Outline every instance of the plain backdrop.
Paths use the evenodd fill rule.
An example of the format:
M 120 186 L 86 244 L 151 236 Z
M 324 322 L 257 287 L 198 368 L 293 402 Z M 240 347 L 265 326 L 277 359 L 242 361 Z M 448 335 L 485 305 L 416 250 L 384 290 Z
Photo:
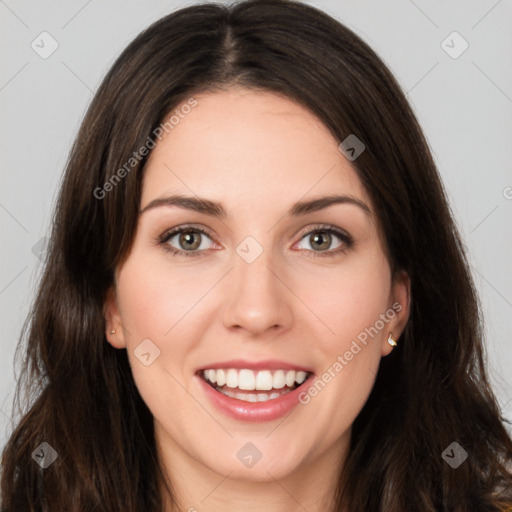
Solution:
M 410 101 L 425 132 L 450 197 L 453 212 L 467 245 L 474 276 L 481 297 L 486 326 L 489 367 L 495 391 L 508 419 L 512 419 L 512 238 L 511 234 L 512 202 L 512 0 L 419 1 L 403 0 L 319 0 L 312 3 L 342 21 L 372 46 L 394 72 Z M 49 226 L 53 204 L 72 141 L 86 109 L 104 74 L 125 46 L 147 25 L 173 10 L 194 3 L 181 1 L 71 0 L 64 2 L 41 0 L 0 0 L 0 95 L 1 123 L 0 234 L 1 238 L 0 269 L 1 354 L 0 361 L 0 448 L 4 445 L 12 426 L 12 403 L 14 388 L 14 355 L 23 322 L 34 296 L 36 279 L 41 270 L 39 257 Z

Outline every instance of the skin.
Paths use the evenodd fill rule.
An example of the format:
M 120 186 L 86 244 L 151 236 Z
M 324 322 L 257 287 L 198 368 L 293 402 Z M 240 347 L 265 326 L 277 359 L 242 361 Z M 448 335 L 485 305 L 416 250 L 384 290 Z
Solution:
M 339 143 L 315 116 L 295 102 L 272 93 L 233 88 L 226 91 L 195 95 L 198 105 L 153 149 L 144 174 L 141 211 L 154 199 L 181 193 L 221 202 L 228 215 L 221 219 L 175 206 L 154 207 L 141 214 L 131 252 L 116 273 L 116 282 L 106 302 L 107 339 L 114 347 L 127 350 L 135 382 L 155 421 L 155 433 L 161 464 L 171 479 L 182 510 L 295 512 L 299 505 L 310 512 L 327 510 L 350 442 L 351 426 L 370 394 L 381 358 L 389 354 L 388 334 L 398 340 L 409 316 L 409 279 L 399 272 L 393 280 L 372 204 L 349 160 L 338 150 Z M 300 404 L 284 419 L 258 423 L 239 422 L 218 411 L 206 398 L 194 371 L 211 363 L 236 358 L 251 360 L 278 359 L 312 368 L 318 378 L 342 356 L 361 332 L 374 324 L 396 301 L 403 307 L 307 405 Z M 170 229 L 187 223 L 210 230 L 211 237 L 200 235 L 202 256 L 173 255 L 154 240 Z M 339 204 L 298 217 L 285 216 L 292 203 L 334 194 L 349 195 L 367 204 L 370 214 L 354 204 Z M 328 224 L 349 232 L 355 243 L 349 247 L 334 235 L 326 250 L 345 249 L 331 257 L 314 250 L 314 236 L 305 233 L 318 224 Z M 147 337 L 160 349 L 160 356 L 149 366 L 142 365 L 133 350 Z M 253 237 L 264 251 L 253 263 L 247 263 L 235 250 L 248 235 Z M 263 454 L 259 462 L 249 469 L 237 457 L 238 450 L 249 441 Z M 176 235 L 166 246 L 186 251 Z

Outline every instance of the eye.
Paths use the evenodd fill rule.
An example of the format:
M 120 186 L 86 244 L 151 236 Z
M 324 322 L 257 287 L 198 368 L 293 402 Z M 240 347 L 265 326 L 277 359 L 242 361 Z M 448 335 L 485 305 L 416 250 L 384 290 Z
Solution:
M 195 256 L 202 256 L 206 255 L 206 250 L 214 248 L 215 244 L 210 235 L 206 230 L 196 226 L 182 226 L 171 229 L 156 239 L 157 243 L 162 246 L 167 251 L 174 255 Z M 333 256 L 343 252 L 353 246 L 353 239 L 349 234 L 342 230 L 333 226 L 317 225 L 302 235 L 301 239 L 297 246 L 298 249 L 305 249 L 312 257 L 321 256 Z M 300 246 L 306 241 L 306 247 Z
M 300 244 L 306 243 L 306 247 L 296 246 L 300 249 L 305 249 L 313 254 L 313 256 L 333 256 L 346 250 L 353 246 L 353 238 L 347 233 L 339 229 L 332 226 L 315 226 L 304 234 L 301 238 Z
M 167 250 L 174 254 L 179 254 L 187 256 L 197 256 L 205 254 L 201 251 L 212 248 L 214 244 L 207 231 L 198 227 L 182 226 L 166 232 L 157 241 Z

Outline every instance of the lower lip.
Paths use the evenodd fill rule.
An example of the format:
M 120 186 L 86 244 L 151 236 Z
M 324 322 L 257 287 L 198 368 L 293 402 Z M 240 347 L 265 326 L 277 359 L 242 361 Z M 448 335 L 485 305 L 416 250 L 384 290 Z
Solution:
M 275 420 L 284 416 L 300 403 L 298 399 L 299 394 L 306 391 L 313 382 L 312 374 L 304 383 L 295 389 L 277 398 L 261 402 L 249 402 L 226 396 L 212 387 L 202 377 L 197 376 L 207 396 L 216 408 L 225 414 L 237 420 L 252 422 L 262 422 Z

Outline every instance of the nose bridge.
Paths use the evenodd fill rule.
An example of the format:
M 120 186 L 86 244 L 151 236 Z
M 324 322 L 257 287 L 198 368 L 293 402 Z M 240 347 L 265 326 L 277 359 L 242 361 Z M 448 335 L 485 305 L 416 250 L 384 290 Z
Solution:
M 230 275 L 228 287 L 228 299 L 225 305 L 225 323 L 227 327 L 240 326 L 254 333 L 262 332 L 275 326 L 288 327 L 291 321 L 291 312 L 286 295 L 286 289 L 278 278 L 277 263 L 272 256 L 272 249 L 264 249 L 249 239 L 242 242 L 237 248 L 237 254 L 234 254 L 234 267 Z

